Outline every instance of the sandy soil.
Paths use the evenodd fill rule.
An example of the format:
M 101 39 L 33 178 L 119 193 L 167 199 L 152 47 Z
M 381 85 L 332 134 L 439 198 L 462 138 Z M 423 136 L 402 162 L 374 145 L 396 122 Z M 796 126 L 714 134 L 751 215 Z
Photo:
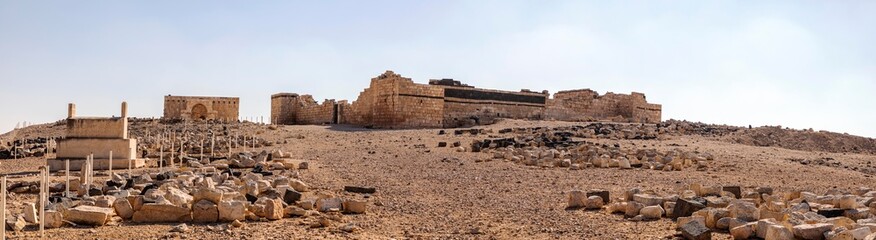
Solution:
M 609 190 L 613 198 L 622 195 L 625 190 L 636 187 L 661 193 L 676 193 L 679 189 L 692 183 L 707 185 L 740 185 L 747 189 L 759 186 L 770 186 L 778 191 L 803 190 L 821 193 L 833 188 L 849 190 L 862 186 L 876 188 L 873 176 L 845 167 L 803 165 L 788 159 L 832 158 L 846 166 L 872 166 L 876 161 L 873 155 L 800 151 L 773 147 L 759 147 L 737 144 L 714 138 L 686 135 L 663 140 L 618 140 L 596 139 L 591 141 L 643 148 L 697 150 L 715 154 L 715 160 L 707 171 L 688 170 L 672 172 L 645 170 L 543 168 L 526 166 L 499 160 L 475 162 L 492 157 L 486 153 L 457 152 L 450 148 L 437 148 L 438 142 L 468 142 L 488 136 L 437 134 L 438 129 L 414 130 L 372 130 L 343 126 L 281 126 L 275 131 L 263 126 L 247 126 L 244 130 L 273 141 L 288 142 L 264 149 L 281 149 L 311 163 L 310 169 L 301 171 L 302 179 L 320 192 L 352 197 L 362 197 L 342 191 L 345 185 L 373 186 L 378 192 L 370 197 L 368 214 L 344 215 L 344 221 L 358 225 L 361 230 L 351 233 L 341 231 L 338 227 L 310 228 L 305 220 L 293 218 L 270 222 L 248 222 L 243 229 L 228 229 L 227 224 L 191 225 L 193 231 L 185 234 L 169 233 L 174 224 L 141 224 L 123 223 L 119 226 L 73 227 L 46 230 L 46 237 L 53 239 L 338 239 L 626 239 L 660 239 L 675 236 L 675 224 L 667 219 L 645 222 L 629 222 L 620 215 L 610 215 L 600 211 L 565 210 L 567 192 L 574 189 L 586 190 L 599 188 Z M 1 161 L 0 173 L 9 175 L 10 181 L 34 180 L 37 167 L 45 163 L 45 157 Z M 507 120 L 495 125 L 479 127 L 496 130 L 513 127 L 580 125 L 580 123 Z M 10 239 L 32 239 L 40 237 L 35 226 L 30 226 L 21 233 L 7 233 Z M 33 194 L 10 195 L 8 210 L 16 212 L 21 201 L 33 201 Z M 727 234 L 716 234 L 718 239 L 730 238 Z

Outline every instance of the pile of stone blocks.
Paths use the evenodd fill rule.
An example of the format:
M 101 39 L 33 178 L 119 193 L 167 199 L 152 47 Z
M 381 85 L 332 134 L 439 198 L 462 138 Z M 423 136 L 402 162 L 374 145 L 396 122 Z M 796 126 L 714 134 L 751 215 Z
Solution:
M 821 195 L 804 191 L 798 191 L 779 193 L 768 187 L 760 187 L 746 191 L 737 186 L 717 186 L 707 187 L 697 184 L 693 184 L 679 194 L 661 195 L 651 191 L 646 191 L 636 188 L 626 191 L 620 200 L 602 205 L 602 199 L 577 191 L 569 192 L 568 208 L 604 209 L 608 213 L 620 213 L 632 221 L 642 221 L 655 220 L 665 217 L 677 220 L 677 228 L 685 239 L 712 239 L 712 232 L 729 232 L 734 239 L 748 239 L 752 238 L 771 239 L 876 239 L 876 191 L 863 187 L 850 192 L 833 189 Z

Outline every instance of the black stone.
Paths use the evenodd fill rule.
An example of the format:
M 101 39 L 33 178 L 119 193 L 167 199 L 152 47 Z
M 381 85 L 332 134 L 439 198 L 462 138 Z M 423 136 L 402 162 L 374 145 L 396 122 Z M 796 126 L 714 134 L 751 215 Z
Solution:
M 350 192 L 357 193 L 372 194 L 376 192 L 376 188 L 370 187 L 347 186 L 346 186 L 344 188 L 345 191 Z
M 588 198 L 592 196 L 598 196 L 602 198 L 604 203 L 606 204 L 610 203 L 611 199 L 610 198 L 610 193 L 606 190 L 591 190 L 586 193 L 586 195 Z
M 125 185 L 125 183 L 124 182 L 120 182 L 111 180 L 109 180 L 106 182 L 106 186 L 113 187 L 121 187 Z
M 737 199 L 741 198 L 742 195 L 741 188 L 740 186 L 723 186 L 722 189 L 724 191 L 731 192 Z
M 688 217 L 692 215 L 692 213 L 705 208 L 704 199 L 700 198 L 700 199 L 689 200 L 683 199 L 678 199 L 674 208 L 672 215 L 673 219 L 677 219 L 679 217 Z
M 474 141 L 471 145 L 471 152 L 480 152 L 483 143 L 479 141 Z
M 439 130 L 438 135 L 444 135 L 446 133 L 445 130 Z
M 283 196 L 283 200 L 285 203 L 290 205 L 300 200 L 302 196 L 302 194 L 301 193 L 291 189 L 287 189 Z
M 250 194 L 246 194 L 245 197 L 249 202 L 254 204 L 258 199 L 258 197 L 256 196 L 254 196 Z
M 269 190 L 263 192 L 258 195 L 258 198 L 260 198 L 264 197 L 272 199 L 280 199 L 280 193 L 273 189 L 269 189 Z
M 158 188 L 158 186 L 154 184 L 149 184 L 145 186 L 140 193 L 140 195 L 144 195 L 149 190 L 154 188 Z
M 438 147 L 446 147 L 447 145 L 447 143 L 445 142 L 439 142 L 438 145 Z
M 103 191 L 100 189 L 96 187 L 91 187 L 88 191 L 89 196 L 99 196 L 103 195 Z
M 126 184 L 124 185 L 123 189 L 129 189 L 133 188 L 134 184 L 134 183 L 133 179 L 130 179 L 130 178 L 126 180 Z
M 840 217 L 844 215 L 845 210 L 837 208 L 829 208 L 825 209 L 819 209 L 817 213 L 827 218 Z

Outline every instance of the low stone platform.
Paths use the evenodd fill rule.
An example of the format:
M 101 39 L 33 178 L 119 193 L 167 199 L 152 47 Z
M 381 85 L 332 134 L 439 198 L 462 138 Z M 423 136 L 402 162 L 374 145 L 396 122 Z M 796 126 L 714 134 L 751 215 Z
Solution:
M 85 159 L 48 159 L 47 163 L 53 172 L 65 169 L 65 161 L 68 160 L 70 161 L 70 171 L 80 171 L 82 167 L 85 163 Z M 112 162 L 114 170 L 120 170 L 127 169 L 130 163 L 132 169 L 140 168 L 145 167 L 145 159 L 113 159 Z M 94 166 L 93 167 L 94 170 L 109 170 L 109 159 L 94 159 L 93 162 Z

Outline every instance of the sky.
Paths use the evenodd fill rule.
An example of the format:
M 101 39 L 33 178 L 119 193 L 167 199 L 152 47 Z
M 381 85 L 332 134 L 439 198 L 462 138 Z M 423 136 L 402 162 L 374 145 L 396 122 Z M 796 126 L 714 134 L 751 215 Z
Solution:
M 45 123 L 66 118 L 67 103 L 76 103 L 78 116 L 118 116 L 121 102 L 127 100 L 131 117 L 161 117 L 164 95 L 240 96 L 240 117 L 270 116 L 270 94 L 284 92 L 311 94 L 317 99 L 356 99 L 372 78 L 390 69 L 421 84 L 437 78 L 452 78 L 477 87 L 510 90 L 526 89 L 551 91 L 588 88 L 604 93 L 644 92 L 649 102 L 663 104 L 663 118 L 742 126 L 779 125 L 790 128 L 824 130 L 876 138 L 876 1 L 465 1 L 10 1 L 0 1 L 0 132 L 10 131 L 20 122 Z

